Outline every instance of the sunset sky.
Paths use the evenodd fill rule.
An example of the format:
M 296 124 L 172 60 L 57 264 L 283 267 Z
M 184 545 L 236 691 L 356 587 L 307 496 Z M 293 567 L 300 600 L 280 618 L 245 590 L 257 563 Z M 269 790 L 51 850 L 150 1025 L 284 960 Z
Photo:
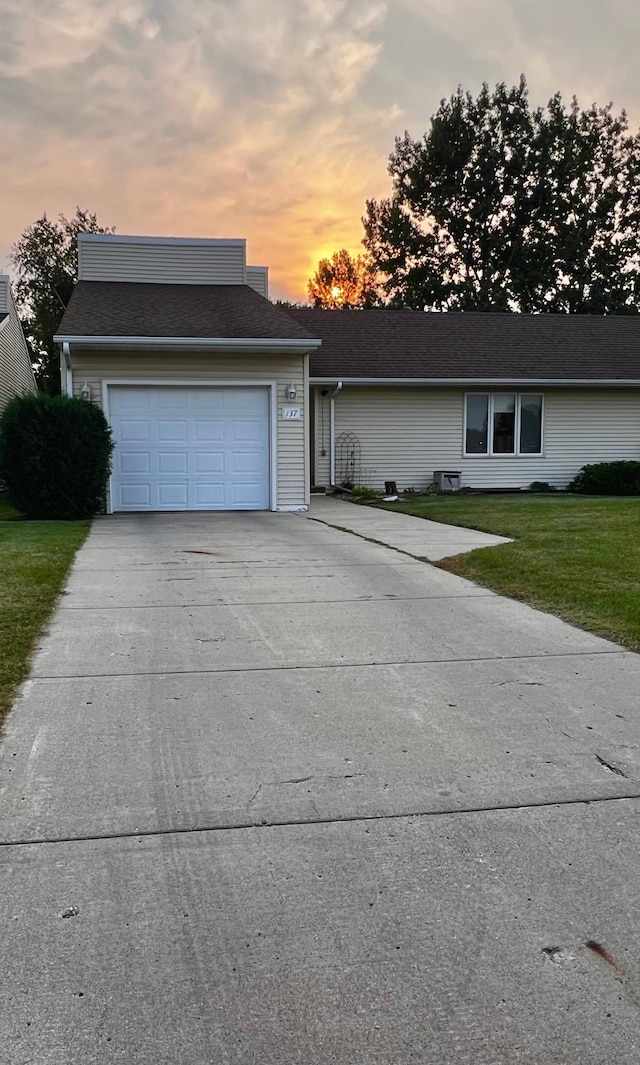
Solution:
M 301 299 L 319 258 L 343 247 L 358 251 L 365 199 L 388 192 L 387 159 L 396 134 L 422 135 L 440 100 L 461 84 L 476 94 L 483 81 L 516 83 L 522 71 L 528 76 L 532 103 L 543 103 L 557 90 L 582 102 L 627 107 L 633 127 L 640 125 L 640 83 L 637 75 L 640 4 L 635 0 L 0 0 L 0 273 L 7 265 L 7 251 L 24 227 L 43 213 L 73 213 L 76 204 L 96 211 L 102 224 L 115 225 L 119 233 L 247 237 L 249 262 L 270 265 L 272 295 Z

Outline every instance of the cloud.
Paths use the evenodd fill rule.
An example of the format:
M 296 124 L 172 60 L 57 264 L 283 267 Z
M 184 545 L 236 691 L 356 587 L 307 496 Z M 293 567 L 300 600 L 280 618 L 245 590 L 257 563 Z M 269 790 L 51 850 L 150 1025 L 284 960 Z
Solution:
M 617 107 L 627 106 L 636 125 L 640 120 L 635 51 L 640 21 L 640 8 L 634 0 L 562 0 L 537 0 L 536 4 L 512 0 L 356 0 L 68 0 L 1 0 L 3 13 L 0 41 L 0 269 L 9 244 L 41 213 L 72 212 L 77 203 L 96 211 L 104 224 L 115 224 L 120 232 L 248 237 L 250 259 L 269 264 L 277 294 L 302 296 L 318 259 L 344 246 L 357 252 L 365 199 L 387 193 L 386 160 L 396 134 L 406 128 L 419 137 L 442 98 L 460 83 L 476 93 L 482 80 L 516 82 L 521 72 L 528 74 L 532 103 L 543 103 L 559 88 L 567 98 L 576 91 L 582 103 L 615 101 Z
M 534 104 L 544 104 L 556 90 L 568 98 L 575 94 L 586 107 L 594 101 L 604 105 L 614 98 L 619 109 L 626 106 L 636 114 L 635 123 L 640 122 L 640 103 L 637 86 L 637 62 L 633 45 L 640 29 L 640 10 L 634 0 L 610 0 L 606 5 L 597 0 L 537 0 L 536 4 L 513 0 L 457 0 L 455 6 L 446 0 L 401 0 L 403 8 L 423 24 L 425 36 L 438 39 L 440 52 L 457 71 L 450 92 L 460 82 L 475 92 L 478 83 L 469 84 L 464 72 L 482 70 L 481 79 L 494 83 L 500 80 L 515 83 L 520 73 L 526 73 Z
M 0 119 L 0 137 L 12 149 L 1 160 L 0 244 L 5 245 L 42 211 L 72 210 L 76 202 L 97 210 L 101 219 L 123 231 L 204 235 L 248 235 L 251 257 L 269 263 L 282 291 L 303 295 L 304 283 L 319 256 L 345 244 L 353 247 L 361 237 L 359 220 L 376 165 L 384 181 L 384 152 L 392 137 L 394 109 L 371 108 L 359 100 L 359 88 L 378 62 L 386 5 L 365 0 L 189 0 L 107 0 L 99 6 L 76 0 L 5 0 L 4 37 L 0 58 L 0 91 L 9 104 Z

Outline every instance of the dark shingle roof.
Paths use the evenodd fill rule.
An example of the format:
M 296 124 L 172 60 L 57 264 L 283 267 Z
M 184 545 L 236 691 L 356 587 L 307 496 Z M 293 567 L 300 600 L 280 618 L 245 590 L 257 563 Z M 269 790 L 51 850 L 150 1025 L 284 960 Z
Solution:
M 311 336 L 301 322 L 296 322 L 282 309 L 269 302 L 247 285 L 206 285 L 78 281 L 58 330 L 60 336 L 150 337 L 308 340 Z
M 8 319 L 8 313 L 0 313 L 0 326 L 7 317 Z
M 365 378 L 417 378 L 463 380 L 519 379 L 640 380 L 640 316 L 531 315 L 479 313 L 426 313 L 398 310 L 335 311 L 303 308 L 288 311 L 297 323 L 323 342 L 320 348 L 311 355 L 311 377 L 332 379 Z

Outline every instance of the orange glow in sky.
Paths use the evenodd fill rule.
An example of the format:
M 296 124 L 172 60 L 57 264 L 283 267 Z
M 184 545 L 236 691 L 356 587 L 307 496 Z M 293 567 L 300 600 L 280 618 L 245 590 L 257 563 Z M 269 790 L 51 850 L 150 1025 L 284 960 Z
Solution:
M 516 83 L 523 70 L 528 76 L 533 104 L 545 103 L 554 92 L 627 109 L 636 126 L 640 115 L 635 49 L 637 0 L 617 0 L 615 18 L 594 0 L 537 0 L 535 5 L 513 0 L 460 0 L 454 5 L 438 0 L 196 0 L 107 0 L 100 4 L 66 0 L 2 0 L 2 28 L 0 136 L 0 273 L 6 269 L 9 245 L 41 214 L 73 213 L 77 203 L 122 233 L 247 238 L 249 262 L 270 267 L 272 296 L 306 300 L 306 285 L 321 259 L 342 248 L 359 254 L 366 199 L 390 194 L 387 159 L 396 135 L 422 136 L 439 102 L 460 84 L 476 93 L 482 81 Z

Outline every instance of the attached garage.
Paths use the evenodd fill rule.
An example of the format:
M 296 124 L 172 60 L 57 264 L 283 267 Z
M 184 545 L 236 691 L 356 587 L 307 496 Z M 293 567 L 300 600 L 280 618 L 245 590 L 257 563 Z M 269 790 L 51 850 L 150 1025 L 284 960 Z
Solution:
M 265 510 L 271 508 L 271 388 L 267 386 L 197 386 L 145 385 L 108 385 L 106 405 L 115 443 L 111 489 L 111 503 L 113 511 L 212 510 Z
M 84 234 L 79 236 L 79 279 L 56 336 L 61 349 L 61 391 L 103 406 L 115 443 L 107 502 L 107 512 L 199 511 L 305 511 L 309 501 L 309 423 L 307 407 L 310 353 L 321 343 L 267 297 L 267 268 L 247 266 L 245 241 L 131 237 L 112 234 Z

